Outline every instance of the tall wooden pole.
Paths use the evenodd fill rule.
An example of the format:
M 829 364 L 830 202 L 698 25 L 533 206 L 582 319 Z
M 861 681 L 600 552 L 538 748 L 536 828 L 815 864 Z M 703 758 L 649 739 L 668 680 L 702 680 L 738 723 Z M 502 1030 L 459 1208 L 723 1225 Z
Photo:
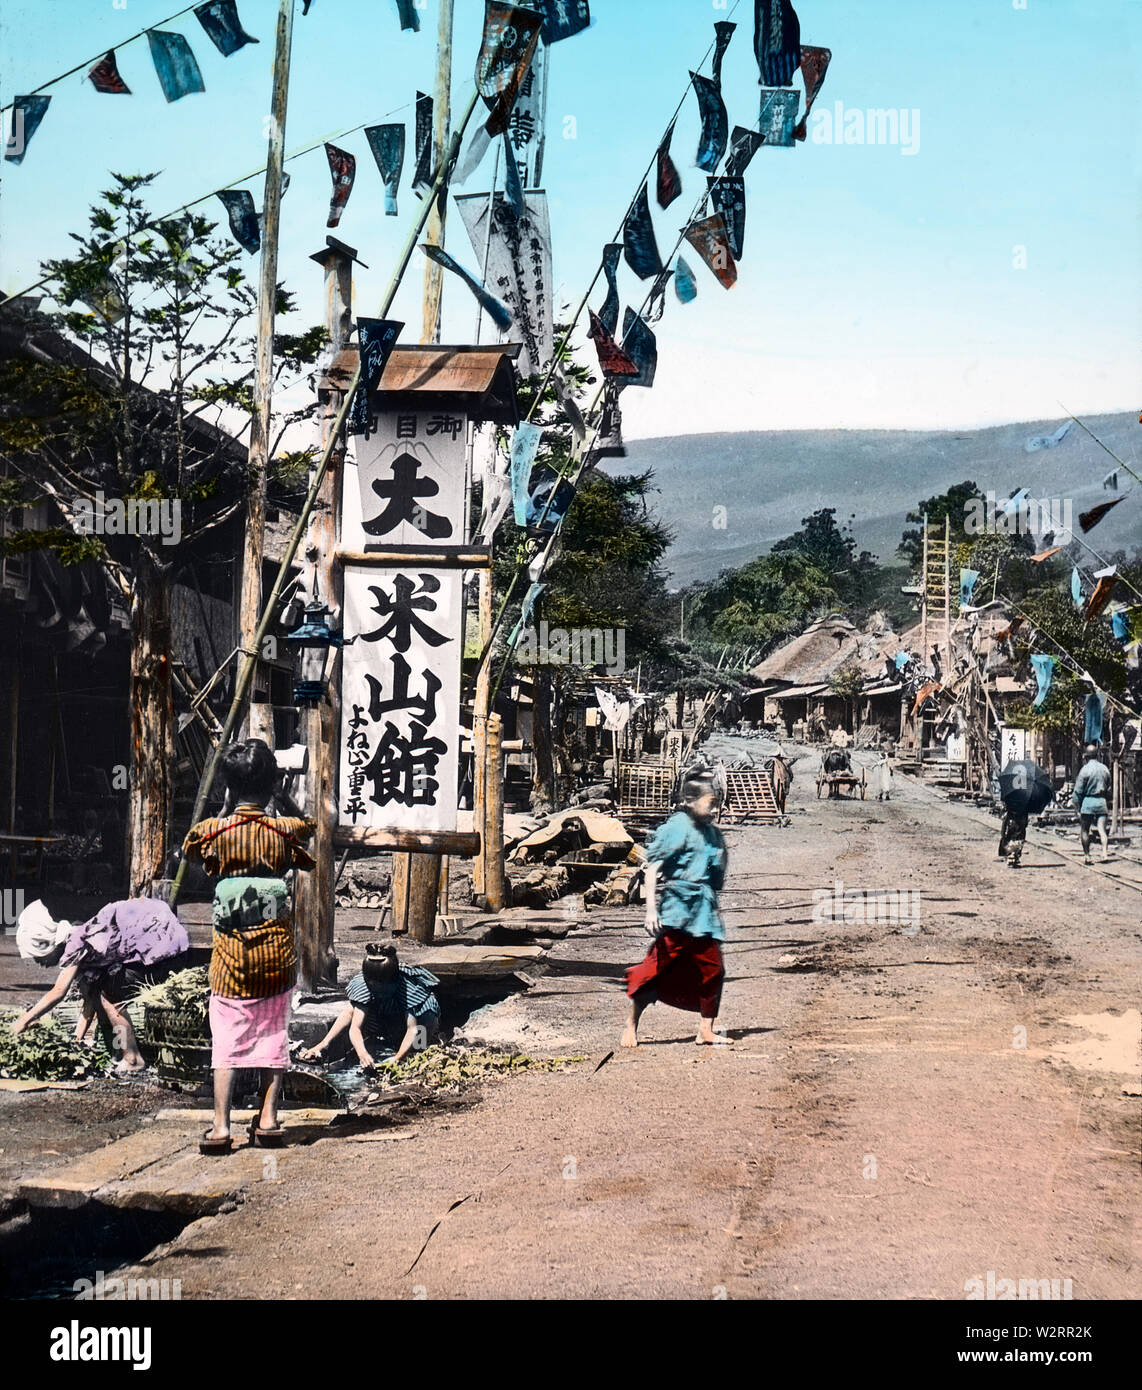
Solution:
M 294 0 L 279 0 L 268 154 L 265 182 L 254 393 L 254 407 L 248 456 L 248 494 L 239 615 L 240 644 L 250 654 L 262 611 L 262 574 L 272 394 L 273 342 L 277 287 L 278 250 Z M 261 702 L 251 699 L 248 718 L 249 734 L 272 743 L 272 708 L 268 700 Z
M 438 62 L 434 99 L 433 166 L 438 167 L 446 152 L 450 134 L 453 22 L 454 0 L 440 0 L 438 39 Z M 426 256 L 424 276 L 422 343 L 439 342 L 443 276 L 443 268 Z M 436 246 L 443 246 L 447 208 L 446 195 L 436 198 L 427 226 L 426 243 Z
M 503 788 L 502 721 L 498 714 L 491 713 L 487 721 L 487 779 L 485 791 L 486 816 L 485 821 L 487 839 L 485 867 L 485 890 L 486 906 L 489 911 L 500 911 L 505 905 L 504 843 L 503 828 Z
M 311 990 L 336 980 L 331 964 L 334 929 L 334 857 L 333 834 L 336 821 L 337 754 L 340 732 L 340 653 L 334 651 L 326 695 L 319 704 L 304 709 L 301 730 L 307 750 L 307 784 L 309 812 L 318 823 L 312 847 L 316 868 L 298 875 L 294 901 L 302 988 Z M 343 606 L 343 569 L 336 559 L 341 533 L 342 476 L 345 458 L 345 432 L 334 431 L 345 393 L 332 384 L 322 391 L 321 431 L 323 448 L 333 440 L 329 461 L 318 491 L 305 546 L 306 559 L 313 564 L 316 596 L 338 615 Z M 312 257 L 325 269 L 325 327 L 330 337 L 330 360 L 346 346 L 352 329 L 352 255 L 332 246 Z

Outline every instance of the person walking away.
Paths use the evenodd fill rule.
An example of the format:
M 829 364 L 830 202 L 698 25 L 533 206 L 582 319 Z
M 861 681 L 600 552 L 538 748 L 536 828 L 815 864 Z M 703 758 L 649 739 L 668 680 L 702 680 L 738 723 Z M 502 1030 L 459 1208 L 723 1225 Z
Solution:
M 346 1031 L 363 1070 L 373 1070 L 377 1064 L 366 1042 L 369 1037 L 396 1051 L 387 1064 L 399 1064 L 411 1051 L 424 1049 L 439 1037 L 440 1007 L 434 991 L 440 980 L 424 968 L 400 964 L 395 946 L 389 943 L 368 943 L 360 972 L 351 979 L 347 988 L 348 1004 L 319 1043 L 301 1053 L 302 1060 L 321 1060 L 334 1041 Z
M 627 994 L 632 1002 L 620 1045 L 637 1048 L 639 1020 L 649 1003 L 658 1002 L 700 1014 L 697 1044 L 718 1043 L 714 1030 L 719 1011 L 724 972 L 721 943 L 725 938 L 725 929 L 716 898 L 724 883 L 727 859 L 724 838 L 713 823 L 718 801 L 709 775 L 688 777 L 683 784 L 680 807 L 658 830 L 647 845 L 646 896 L 646 931 L 655 938 L 643 961 L 627 971 Z
M 1010 867 L 1016 868 L 1020 867 L 1020 860 L 1024 847 L 1029 816 L 1027 812 L 1018 812 L 1006 809 L 1002 820 L 1000 841 L 998 849 L 998 857 L 1008 860 Z
M 1107 796 L 1111 786 L 1111 771 L 1099 758 L 1097 745 L 1090 743 L 1084 747 L 1084 763 L 1076 779 L 1072 795 L 1072 803 L 1080 814 L 1080 834 L 1085 864 L 1091 864 L 1090 849 L 1092 827 L 1096 828 L 1102 845 L 1101 860 L 1109 860 L 1109 838 L 1107 820 L 1109 810 Z
M 13 1032 L 18 1035 L 38 1019 L 50 1013 L 74 985 L 83 1003 L 75 1032 L 77 1040 L 85 1038 L 93 1020 L 97 1017 L 110 1051 L 122 1053 L 111 1075 L 125 1079 L 145 1072 L 145 1063 L 125 1005 L 143 984 L 159 982 L 180 966 L 189 947 L 187 932 L 168 905 L 159 899 L 133 899 L 109 903 L 91 920 L 74 926 L 65 921 L 55 922 L 42 902 L 33 902 L 20 915 L 16 936 L 19 955 L 48 968 L 57 965 L 61 968 L 53 986 L 14 1023 Z
M 228 790 L 222 816 L 201 821 L 189 831 L 183 847 L 186 857 L 202 861 L 207 873 L 219 879 L 214 892 L 209 1012 L 214 1076 L 214 1122 L 199 1145 L 201 1153 L 217 1155 L 231 1152 L 230 1114 L 235 1068 L 262 1069 L 263 1081 L 259 1105 L 250 1126 L 251 1143 L 276 1147 L 284 1136 L 277 1117 L 282 1077 L 288 1066 L 288 1019 L 297 966 L 288 888 L 282 876 L 289 868 L 312 869 L 315 862 L 303 847 L 316 829 L 282 790 L 273 753 L 263 740 L 252 739 L 230 745 L 221 756 L 220 771 Z M 271 804 L 288 813 L 274 817 L 266 814 Z

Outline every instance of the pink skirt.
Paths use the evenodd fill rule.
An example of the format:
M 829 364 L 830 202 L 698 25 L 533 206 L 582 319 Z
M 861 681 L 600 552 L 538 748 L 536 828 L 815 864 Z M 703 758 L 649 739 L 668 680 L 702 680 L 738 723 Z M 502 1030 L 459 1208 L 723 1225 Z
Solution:
M 292 989 L 269 997 L 257 999 L 239 999 L 210 994 L 209 1015 L 212 1039 L 212 1067 L 217 1068 L 260 1068 L 284 1070 L 289 1067 L 288 1028 Z

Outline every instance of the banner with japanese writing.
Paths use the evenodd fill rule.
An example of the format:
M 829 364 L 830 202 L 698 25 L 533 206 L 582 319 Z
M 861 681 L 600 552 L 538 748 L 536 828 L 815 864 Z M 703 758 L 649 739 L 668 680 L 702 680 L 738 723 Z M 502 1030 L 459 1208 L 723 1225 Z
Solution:
M 398 546 L 462 546 L 465 539 L 463 527 L 467 416 L 445 410 L 418 410 L 414 408 L 379 411 L 374 434 L 356 437 L 357 488 L 352 487 L 347 476 L 343 500 L 343 542 L 346 550 L 387 549 Z
M 487 266 L 486 287 L 506 305 L 511 314 L 510 337 L 523 345 L 518 367 L 521 376 L 534 375 L 546 369 L 554 353 L 553 289 L 550 221 L 546 194 L 539 189 L 524 193 L 525 213 L 516 219 L 502 193 L 490 200 L 487 194 L 456 195 L 455 200 L 477 258 Z M 492 215 L 489 231 L 489 207 Z
M 338 821 L 341 827 L 427 831 L 456 830 L 458 792 L 460 681 L 463 579 L 459 570 L 421 571 L 414 563 L 400 569 L 386 570 L 347 566 L 344 575 L 344 623 L 346 635 L 356 639 L 344 647 L 342 661 L 342 717 L 338 795 Z
M 547 75 L 549 58 L 547 46 L 540 41 L 522 82 L 507 125 L 508 137 L 522 184 L 525 189 L 541 187 L 542 181 L 547 105 Z

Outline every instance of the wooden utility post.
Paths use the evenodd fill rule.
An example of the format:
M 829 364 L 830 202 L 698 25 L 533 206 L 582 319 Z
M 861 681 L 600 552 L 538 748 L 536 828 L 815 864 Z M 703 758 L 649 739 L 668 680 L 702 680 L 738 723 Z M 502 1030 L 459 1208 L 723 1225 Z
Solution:
M 276 32 L 270 131 L 265 183 L 259 290 L 254 404 L 248 458 L 248 497 L 239 614 L 240 645 L 249 652 L 262 615 L 262 574 L 272 394 L 273 344 L 277 287 L 278 250 L 294 0 L 280 0 Z M 246 723 L 250 734 L 272 743 L 272 708 L 268 701 L 256 702 L 256 678 Z
M 485 855 L 485 898 L 488 911 L 500 911 L 505 906 L 503 808 L 502 720 L 498 714 L 490 713 L 487 720 L 487 745 L 485 801 L 485 827 L 486 841 L 481 840 Z
M 438 62 L 434 98 L 433 158 L 434 168 L 438 168 L 445 155 L 450 139 L 453 21 L 454 0 L 440 0 L 438 39 Z M 439 341 L 443 277 L 443 267 L 426 257 L 424 276 L 422 343 L 427 344 Z M 446 197 L 442 195 L 436 200 L 427 224 L 426 243 L 435 246 L 443 246 L 447 208 Z
M 340 704 L 339 653 L 333 653 L 326 697 L 302 711 L 302 737 L 307 749 L 308 812 L 318 822 L 312 847 L 316 869 L 296 876 L 295 913 L 300 959 L 301 987 L 313 990 L 329 980 L 334 921 L 334 858 L 333 831 L 336 820 L 337 751 L 340 734 Z M 345 457 L 344 433 L 337 437 L 318 493 L 305 546 L 306 560 L 313 564 L 316 596 L 332 610 L 335 625 L 343 604 L 343 570 L 336 557 L 341 527 L 342 479 Z M 327 237 L 328 249 L 311 256 L 325 271 L 325 327 L 330 336 L 330 361 L 346 346 L 352 329 L 352 269 L 355 256 L 353 249 Z M 343 392 L 330 376 L 321 389 L 321 426 L 323 447 L 329 442 L 343 399 Z

